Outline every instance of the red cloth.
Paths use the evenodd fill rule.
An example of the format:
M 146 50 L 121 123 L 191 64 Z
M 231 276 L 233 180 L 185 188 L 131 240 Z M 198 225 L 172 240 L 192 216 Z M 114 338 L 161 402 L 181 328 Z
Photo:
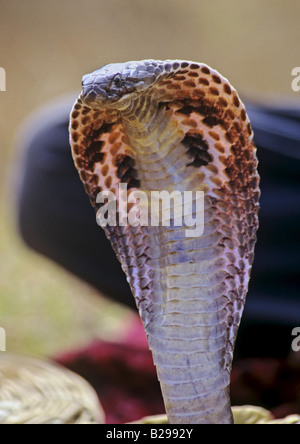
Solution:
M 106 415 L 106 423 L 111 424 L 119 424 L 134 421 L 146 416 L 164 413 L 165 411 L 159 384 L 157 380 L 156 372 L 143 327 L 138 318 L 130 327 L 122 342 L 114 343 L 96 340 L 91 344 L 81 349 L 65 353 L 56 358 L 57 362 L 84 377 L 96 390 Z

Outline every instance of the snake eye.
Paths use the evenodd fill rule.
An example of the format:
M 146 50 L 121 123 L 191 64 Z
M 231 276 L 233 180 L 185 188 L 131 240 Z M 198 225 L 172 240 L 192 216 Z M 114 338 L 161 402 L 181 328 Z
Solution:
M 113 80 L 116 87 L 120 87 L 122 83 L 122 76 L 119 74 L 117 74 L 114 78 Z

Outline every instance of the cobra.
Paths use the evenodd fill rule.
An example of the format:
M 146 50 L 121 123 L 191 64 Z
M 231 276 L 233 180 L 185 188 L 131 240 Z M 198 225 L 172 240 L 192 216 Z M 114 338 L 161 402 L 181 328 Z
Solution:
M 176 424 L 200 423 L 229 424 L 233 422 L 229 392 L 233 353 L 246 296 L 256 240 L 260 191 L 256 152 L 251 125 L 244 106 L 235 90 L 225 78 L 205 64 L 178 60 L 146 60 L 119 64 L 111 64 L 83 77 L 83 90 L 71 113 L 70 137 L 74 161 L 93 205 L 98 211 L 97 194 L 106 190 L 116 193 L 120 183 L 127 184 L 128 193 L 137 189 L 148 194 L 152 191 L 204 191 L 204 234 L 196 238 L 187 238 L 185 226 L 106 226 L 105 231 L 121 263 L 130 285 L 144 326 L 160 382 L 169 422 Z

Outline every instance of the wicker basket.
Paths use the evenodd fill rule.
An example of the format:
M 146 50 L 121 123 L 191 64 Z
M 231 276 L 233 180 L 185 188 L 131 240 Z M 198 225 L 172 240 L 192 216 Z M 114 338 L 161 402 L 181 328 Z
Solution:
M 300 415 L 292 415 L 287 417 L 283 419 L 279 419 L 275 420 L 270 412 L 260 407 L 252 406 L 241 406 L 239 407 L 233 407 L 234 424 L 240 424 L 245 425 L 250 424 L 300 424 Z M 140 420 L 131 424 L 168 424 L 166 415 L 147 417 Z
M 77 375 L 55 364 L 46 361 L 0 353 L 0 424 L 104 424 L 104 413 L 99 403 L 97 395 L 87 382 Z

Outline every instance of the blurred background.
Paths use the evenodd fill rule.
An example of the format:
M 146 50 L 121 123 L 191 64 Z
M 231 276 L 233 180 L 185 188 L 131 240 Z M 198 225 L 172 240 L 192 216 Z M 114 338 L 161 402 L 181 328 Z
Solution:
M 122 338 L 127 327 L 136 318 L 133 312 L 109 300 L 50 261 L 33 253 L 23 245 L 16 230 L 15 203 L 15 190 L 19 173 L 17 167 L 20 155 L 20 127 L 26 118 L 39 107 L 59 96 L 79 93 L 81 76 L 108 63 L 149 58 L 162 59 L 184 59 L 205 62 L 221 72 L 237 89 L 244 98 L 256 103 L 289 103 L 298 105 L 300 96 L 291 89 L 291 73 L 293 68 L 300 65 L 299 52 L 300 30 L 299 24 L 300 4 L 298 0 L 283 1 L 257 0 L 239 2 L 235 0 L 206 2 L 198 0 L 97 0 L 0 0 L 0 66 L 6 70 L 7 91 L 0 93 L 0 324 L 7 331 L 7 349 L 11 352 L 48 356 L 54 356 L 71 349 L 84 346 L 94 339 L 116 341 Z

